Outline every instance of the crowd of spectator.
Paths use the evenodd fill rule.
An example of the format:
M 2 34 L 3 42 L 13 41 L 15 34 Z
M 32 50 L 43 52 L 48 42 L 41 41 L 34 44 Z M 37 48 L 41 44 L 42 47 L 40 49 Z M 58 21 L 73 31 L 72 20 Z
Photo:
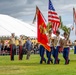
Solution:
M 8 43 L 6 44 L 5 45 L 4 41 L 0 41 L 0 55 L 10 55 L 10 47 Z M 32 42 L 32 47 L 31 54 L 38 54 L 39 52 L 39 50 L 38 43 L 34 42 Z M 16 45 L 16 50 L 14 52 L 15 55 L 18 55 L 19 53 L 19 45 Z M 26 54 L 27 52 L 24 46 L 23 47 L 23 54 Z

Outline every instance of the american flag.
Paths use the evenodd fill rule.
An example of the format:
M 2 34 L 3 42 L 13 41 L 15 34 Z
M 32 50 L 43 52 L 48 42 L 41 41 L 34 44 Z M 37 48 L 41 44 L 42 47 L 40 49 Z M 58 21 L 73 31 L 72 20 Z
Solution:
M 48 22 L 52 24 L 53 33 L 57 33 L 56 32 L 58 29 L 60 25 L 60 20 L 58 15 L 54 8 L 52 3 L 51 0 L 49 0 L 49 1 L 48 14 Z

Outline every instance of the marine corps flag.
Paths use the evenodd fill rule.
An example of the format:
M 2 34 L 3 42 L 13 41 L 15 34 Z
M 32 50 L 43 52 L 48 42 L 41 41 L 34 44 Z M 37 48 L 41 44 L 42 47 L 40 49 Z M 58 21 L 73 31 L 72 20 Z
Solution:
M 36 11 L 37 19 L 37 39 L 40 44 L 44 46 L 46 50 L 50 51 L 51 50 L 49 45 L 48 44 L 48 39 L 46 33 L 46 27 L 45 20 L 41 12 L 38 7 L 36 7 Z

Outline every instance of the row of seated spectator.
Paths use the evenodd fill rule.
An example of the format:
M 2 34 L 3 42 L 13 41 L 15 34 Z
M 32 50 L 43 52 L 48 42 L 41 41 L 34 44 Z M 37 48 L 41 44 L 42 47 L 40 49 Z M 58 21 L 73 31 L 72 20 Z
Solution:
M 8 44 L 6 44 L 2 43 L 1 45 L 0 43 L 0 55 L 10 55 L 10 48 Z M 38 44 L 33 45 L 35 44 L 33 44 L 32 43 L 33 47 L 31 51 L 32 54 L 38 54 L 39 53 Z M 19 53 L 19 44 L 18 46 L 17 44 L 16 49 L 14 52 L 15 55 L 18 55 Z M 23 54 L 26 54 L 27 52 L 25 48 L 23 48 Z
M 0 55 L 9 55 L 10 53 L 10 48 L 6 45 L 2 45 L 0 49 Z
M 0 40 L 0 55 L 9 55 L 10 53 L 10 49 L 8 44 L 4 44 L 6 43 L 2 40 L 1 42 Z

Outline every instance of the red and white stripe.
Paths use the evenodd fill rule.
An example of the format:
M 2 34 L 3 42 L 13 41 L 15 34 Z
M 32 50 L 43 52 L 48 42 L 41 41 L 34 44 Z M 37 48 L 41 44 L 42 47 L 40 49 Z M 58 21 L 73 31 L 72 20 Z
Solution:
M 49 10 L 48 13 L 48 22 L 51 22 L 53 31 L 55 33 L 58 29 L 60 25 L 60 20 L 58 15 L 55 11 L 51 10 Z

